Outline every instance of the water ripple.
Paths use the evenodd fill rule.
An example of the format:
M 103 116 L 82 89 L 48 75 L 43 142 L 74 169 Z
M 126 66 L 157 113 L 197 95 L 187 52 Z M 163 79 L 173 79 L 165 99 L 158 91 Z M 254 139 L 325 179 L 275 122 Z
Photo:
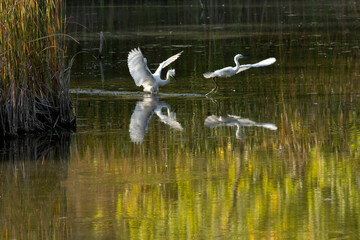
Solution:
M 143 92 L 138 92 L 118 91 L 110 91 L 95 89 L 90 90 L 82 89 L 71 89 L 69 93 L 78 94 L 92 95 L 99 96 L 116 96 L 133 97 L 137 97 L 145 95 L 147 95 L 147 93 Z M 161 93 L 157 96 L 162 97 L 207 97 L 203 94 L 185 93 L 176 94 L 178 93 Z

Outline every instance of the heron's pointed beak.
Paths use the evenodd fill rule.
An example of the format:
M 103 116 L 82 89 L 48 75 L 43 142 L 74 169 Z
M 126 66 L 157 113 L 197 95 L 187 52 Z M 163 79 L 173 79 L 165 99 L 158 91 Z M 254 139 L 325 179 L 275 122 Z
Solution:
M 173 78 L 174 78 L 177 83 L 178 81 L 178 80 L 175 76 L 174 74 Z

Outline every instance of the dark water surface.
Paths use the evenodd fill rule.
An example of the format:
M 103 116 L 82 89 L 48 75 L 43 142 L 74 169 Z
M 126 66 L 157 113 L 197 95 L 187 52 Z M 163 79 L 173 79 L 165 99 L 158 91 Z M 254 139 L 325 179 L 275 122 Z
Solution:
M 71 16 L 69 29 L 81 44 L 69 42 L 70 55 L 78 54 L 73 66 L 71 84 L 78 126 L 77 132 L 70 136 L 54 136 L 43 139 L 29 139 L 3 144 L 1 155 L 0 229 L 1 239 L 303 239 L 360 239 L 360 120 L 356 119 L 360 111 L 360 5 L 355 1 L 304 1 L 297 3 L 290 1 L 222 2 L 197 1 L 164 5 L 160 2 L 149 4 L 123 5 L 114 0 L 109 5 L 94 1 L 68 1 L 67 15 Z M 180 58 L 169 67 L 176 69 L 177 80 L 161 88 L 159 96 L 147 96 L 134 83 L 129 73 L 126 61 L 128 52 L 135 47 L 140 47 L 152 71 L 157 68 L 157 64 L 174 54 L 184 51 Z M 272 66 L 247 70 L 229 79 L 219 80 L 220 90 L 209 98 L 204 95 L 214 87 L 213 82 L 202 77 L 202 73 L 234 64 L 233 57 L 238 53 L 245 55 L 244 63 L 255 63 L 270 56 L 278 60 Z M 100 31 L 104 33 L 105 40 L 102 62 L 97 59 Z

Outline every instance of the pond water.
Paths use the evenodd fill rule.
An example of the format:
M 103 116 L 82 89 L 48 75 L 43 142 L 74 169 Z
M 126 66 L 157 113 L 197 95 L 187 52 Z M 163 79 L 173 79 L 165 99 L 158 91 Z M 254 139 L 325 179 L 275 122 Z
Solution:
M 253 1 L 235 1 L 231 4 L 226 1 L 172 1 L 124 5 L 115 0 L 106 4 L 102 1 L 68 1 L 69 31 L 80 43 L 68 42 L 69 56 L 76 56 L 72 71 L 71 88 L 77 120 L 77 133 L 22 139 L 2 143 L 1 153 L 0 232 L 1 239 L 360 239 L 360 123 L 358 119 L 360 99 L 360 5 L 355 1 Z M 127 55 L 130 50 L 140 46 L 152 71 L 156 69 L 158 63 L 183 50 L 182 56 L 169 67 L 176 69 L 177 80 L 161 88 L 159 96 L 148 96 L 134 84 L 127 67 Z M 233 58 L 238 52 L 246 56 L 240 63 L 254 63 L 269 57 L 275 57 L 278 61 L 269 67 L 249 69 L 231 78 L 219 80 L 220 89 L 210 97 L 204 95 L 214 87 L 213 81 L 203 78 L 202 73 L 234 64 Z M 104 35 L 103 57 L 101 61 L 97 59 L 101 31 Z

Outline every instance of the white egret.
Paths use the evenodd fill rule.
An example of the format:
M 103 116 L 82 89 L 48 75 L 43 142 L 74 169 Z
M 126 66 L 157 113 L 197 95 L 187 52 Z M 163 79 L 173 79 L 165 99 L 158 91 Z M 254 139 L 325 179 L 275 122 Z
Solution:
M 216 83 L 216 78 L 227 78 L 246 70 L 250 68 L 259 67 L 263 67 L 268 66 L 276 62 L 276 59 L 272 57 L 259 62 L 254 64 L 250 64 L 240 65 L 238 60 L 245 57 L 241 54 L 238 54 L 234 57 L 235 67 L 227 67 L 211 72 L 204 73 L 203 76 L 206 78 L 212 78 L 215 84 L 215 88 L 213 89 L 208 93 L 205 95 L 208 95 L 212 93 L 217 91 L 218 87 L 219 87 L 217 81 Z
M 258 123 L 246 118 L 241 118 L 240 116 L 232 115 L 227 115 L 221 116 L 211 115 L 206 118 L 204 124 L 205 126 L 213 128 L 213 127 L 224 126 L 235 126 L 237 127 L 236 136 L 237 139 L 242 139 L 241 134 L 241 127 L 251 127 L 249 126 L 263 127 L 272 130 L 277 130 L 277 126 L 271 123 Z
M 158 116 L 161 122 L 168 125 L 173 129 L 178 131 L 182 131 L 183 129 L 180 123 L 176 119 L 176 113 L 171 111 L 170 107 L 167 103 L 159 101 L 158 96 L 150 95 L 144 95 L 143 99 L 142 101 L 138 101 L 131 117 L 130 122 L 129 129 L 131 141 L 137 143 L 142 143 L 146 132 L 148 131 L 148 124 L 154 113 Z M 162 112 L 163 107 L 167 110 L 167 115 Z
M 143 91 L 151 93 L 151 94 L 159 92 L 159 87 L 168 84 L 170 81 L 170 77 L 174 77 L 176 81 L 175 74 L 175 70 L 173 69 L 168 70 L 166 75 L 166 79 L 164 80 L 161 79 L 161 72 L 163 68 L 164 68 L 173 62 L 181 55 L 182 51 L 175 55 L 162 62 L 157 69 L 153 75 L 147 65 L 147 61 L 144 57 L 140 49 L 141 48 L 135 48 L 129 52 L 128 57 L 128 66 L 130 73 L 134 80 L 137 86 L 143 86 Z

